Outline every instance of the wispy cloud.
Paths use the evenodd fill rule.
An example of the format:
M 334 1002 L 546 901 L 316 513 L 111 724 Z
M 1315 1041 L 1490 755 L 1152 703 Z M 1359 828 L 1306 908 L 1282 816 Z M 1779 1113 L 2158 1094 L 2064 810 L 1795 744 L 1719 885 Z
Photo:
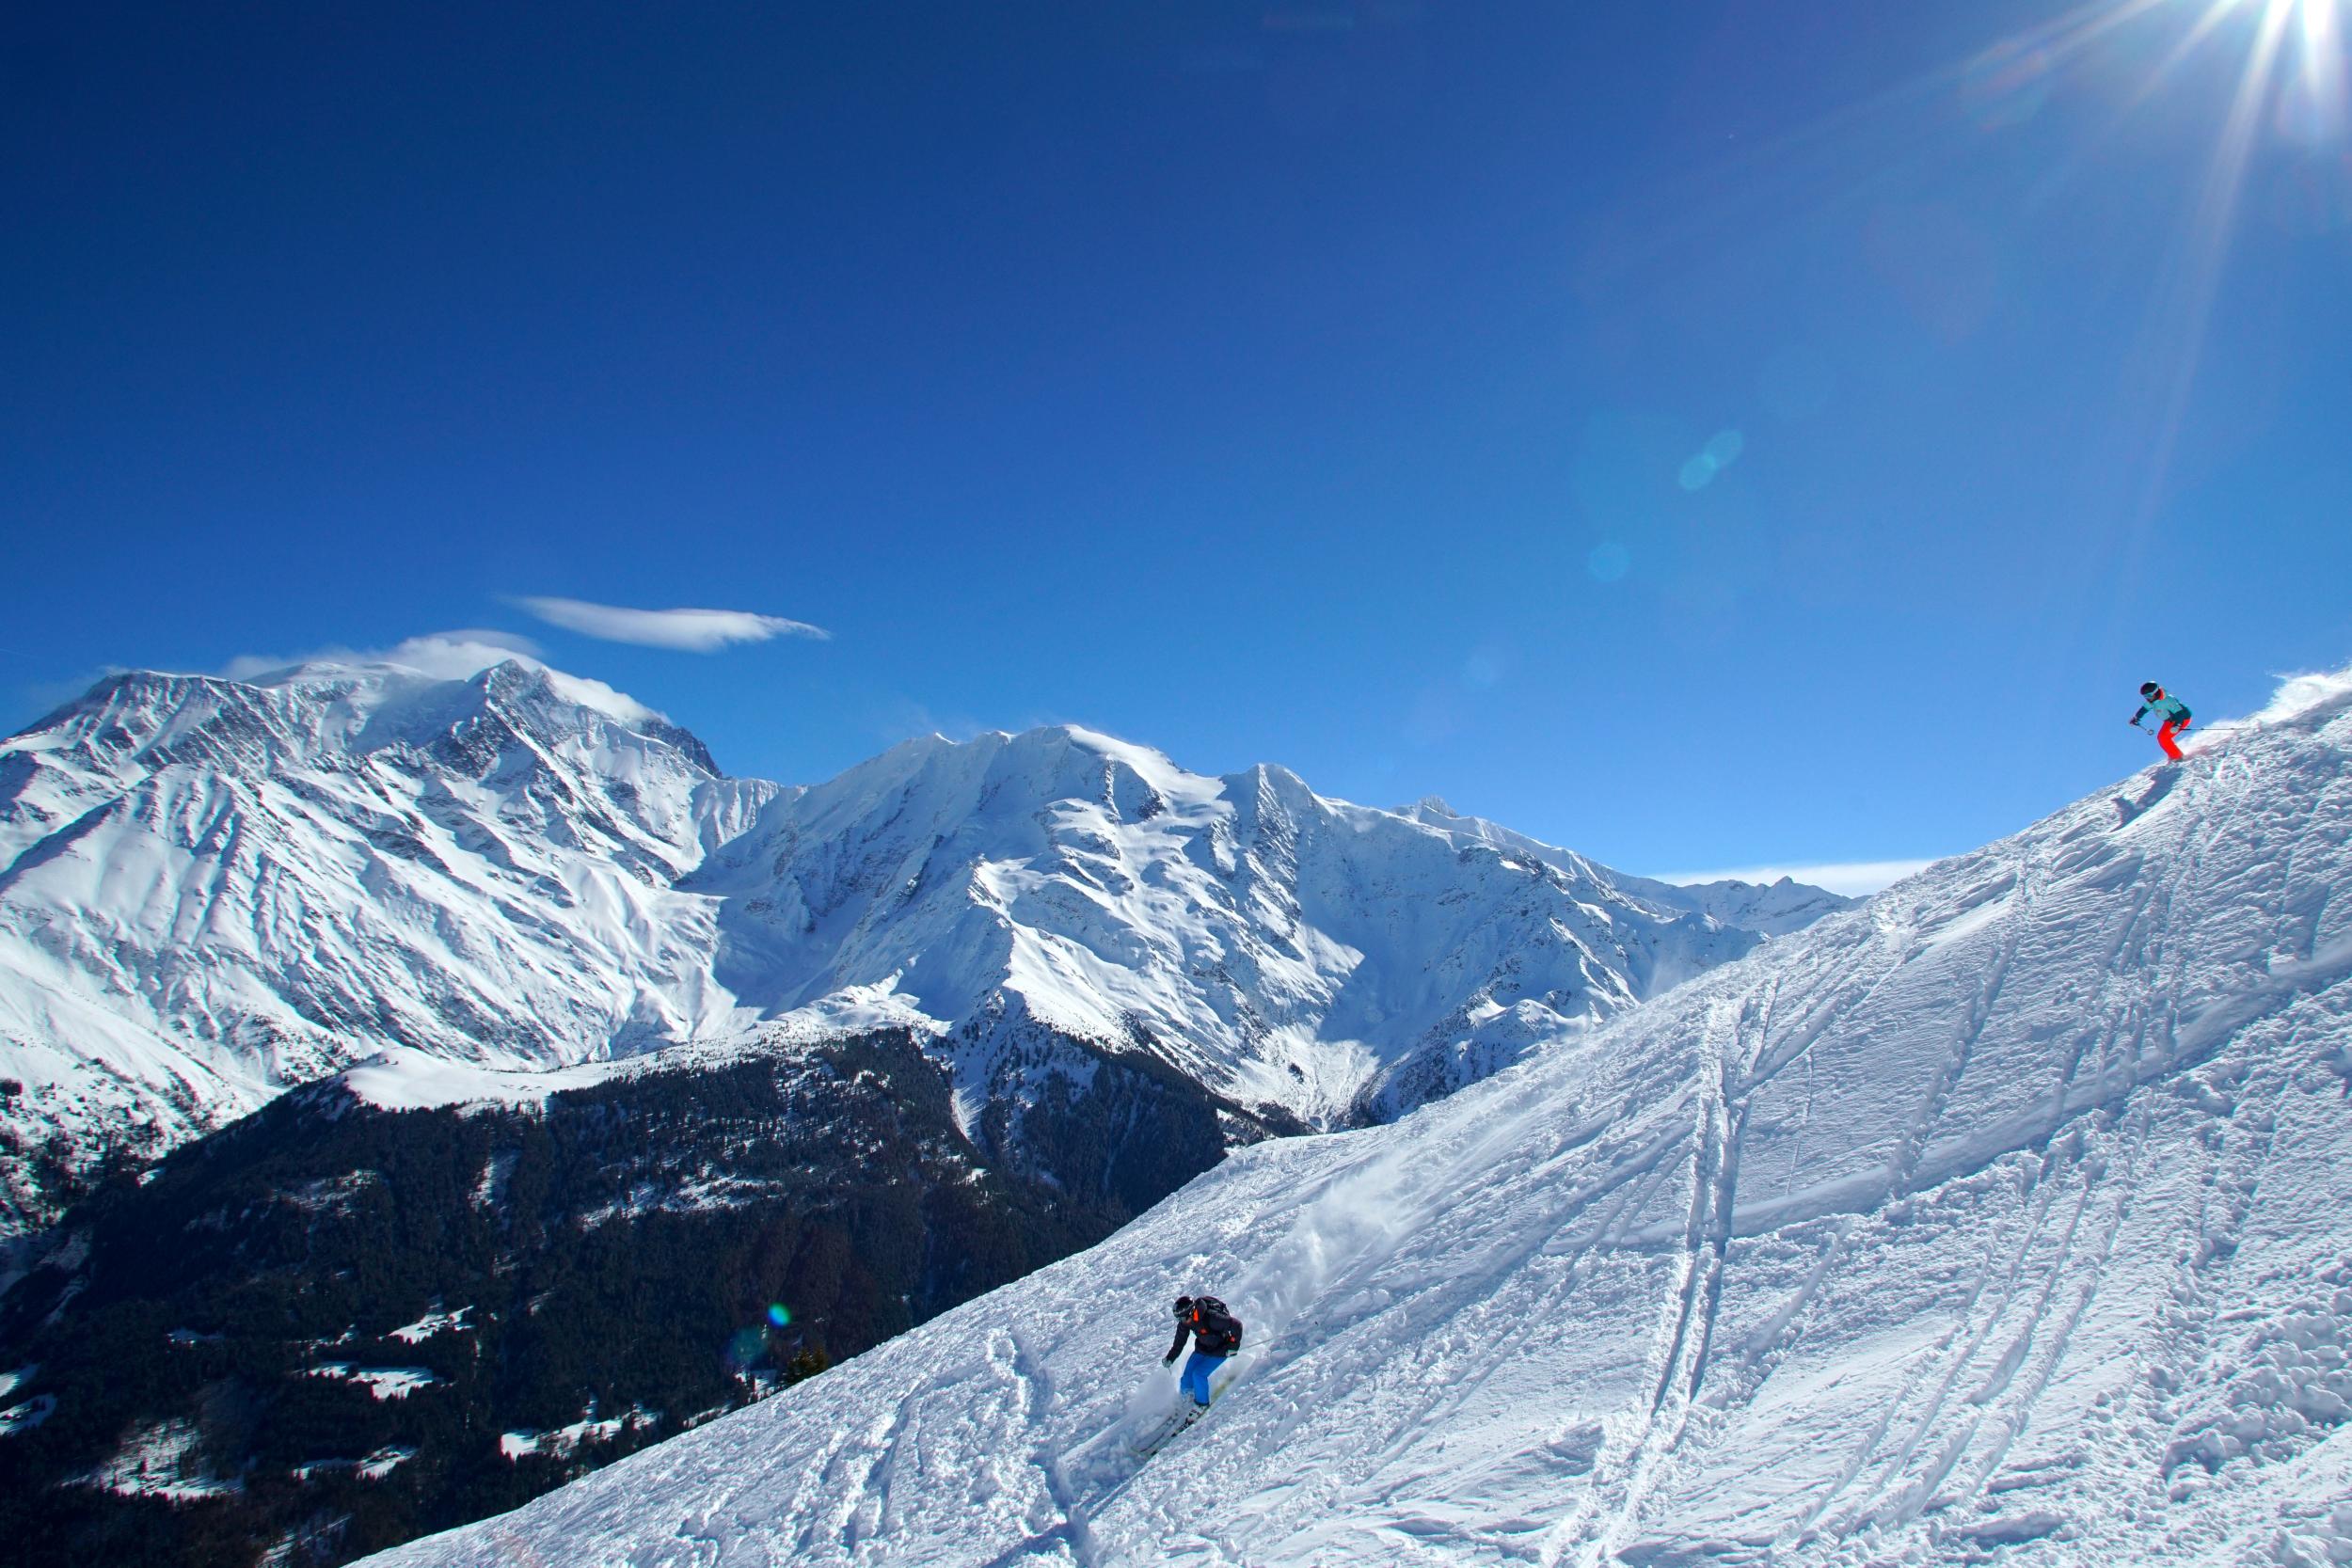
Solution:
M 1855 896 L 1875 893 L 1933 863 L 1932 858 L 1898 860 L 1760 866 L 1658 875 L 1654 879 L 1678 885 L 1692 885 L 1727 879 L 1756 883 L 1772 883 L 1784 877 L 1844 895 Z
M 243 655 L 230 660 L 217 673 L 233 680 L 249 681 L 288 668 L 316 664 L 393 664 L 444 679 L 464 679 L 516 656 L 536 664 L 543 650 L 525 636 L 484 628 L 469 628 L 421 635 L 383 649 L 358 649 L 338 643 L 294 655 Z
M 553 670 L 544 663 L 539 646 L 527 638 L 495 630 L 474 628 L 415 636 L 385 649 L 367 650 L 337 645 L 292 656 L 239 656 L 217 673 L 235 681 L 258 681 L 305 665 L 395 665 L 441 680 L 465 680 L 501 663 L 516 661 L 541 670 L 563 697 L 632 724 L 663 719 L 664 715 L 603 682 Z
M 603 605 L 562 597 L 517 596 L 509 601 L 544 622 L 596 639 L 693 652 L 710 652 L 735 644 L 765 641 L 784 636 L 829 641 L 831 634 L 822 628 L 798 620 L 749 611 L 704 609 L 644 610 Z

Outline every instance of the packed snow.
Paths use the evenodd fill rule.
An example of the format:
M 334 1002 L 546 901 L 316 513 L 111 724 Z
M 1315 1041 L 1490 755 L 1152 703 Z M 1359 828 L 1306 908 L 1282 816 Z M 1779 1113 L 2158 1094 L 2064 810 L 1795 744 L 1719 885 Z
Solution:
M 1248 1147 L 1101 1245 L 990 1294 L 757 1406 L 669 1440 L 508 1514 L 371 1558 L 381 1568 L 543 1561 L 652 1568 L 730 1565 L 1346 1564 L 2303 1564 L 2352 1560 L 2352 681 L 2339 677 L 2010 839 L 1952 860 L 1596 1029 L 1565 1031 L 1517 1067 L 1385 1127 Z M 1171 1404 L 1168 1301 L 1205 1288 L 1232 1302 L 1249 1328 L 1216 1410 L 1146 1463 L 1130 1447 Z

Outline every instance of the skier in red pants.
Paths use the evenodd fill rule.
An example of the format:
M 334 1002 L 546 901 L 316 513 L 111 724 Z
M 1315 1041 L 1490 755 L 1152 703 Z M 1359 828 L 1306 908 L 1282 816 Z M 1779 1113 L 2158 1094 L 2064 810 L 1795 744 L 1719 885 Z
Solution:
M 2140 722 L 2143 716 L 2152 711 L 2164 714 L 2164 720 L 2156 734 L 2158 743 L 2169 760 L 2176 762 L 2183 760 L 2184 754 L 2175 741 L 2175 735 L 2187 729 L 2191 722 L 2191 712 L 2178 698 L 2167 694 L 2159 684 L 2152 681 L 2141 684 L 2142 705 L 2134 713 L 2131 721 L 2135 727 L 2144 727 Z

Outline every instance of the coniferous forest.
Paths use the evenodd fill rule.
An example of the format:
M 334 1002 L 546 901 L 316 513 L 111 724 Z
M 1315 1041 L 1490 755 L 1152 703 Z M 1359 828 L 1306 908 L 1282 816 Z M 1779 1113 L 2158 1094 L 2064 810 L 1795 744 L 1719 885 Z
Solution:
M 42 1564 L 329 1564 L 512 1507 L 578 1474 L 795 1383 L 992 1288 L 1096 1241 L 1216 1160 L 1229 1141 L 1291 1129 L 1220 1101 L 1156 1064 L 1041 1032 L 1029 1059 L 1002 1065 L 1041 1084 L 1024 1110 L 960 1129 L 944 1066 L 905 1032 L 882 1032 L 822 1048 L 635 1074 L 529 1105 L 383 1111 L 333 1082 L 295 1092 L 144 1171 L 119 1168 L 72 1211 L 33 1275 L 0 1299 L 0 1370 L 20 1370 L 12 1397 L 48 1414 L 0 1449 L 0 1524 L 16 1562 Z

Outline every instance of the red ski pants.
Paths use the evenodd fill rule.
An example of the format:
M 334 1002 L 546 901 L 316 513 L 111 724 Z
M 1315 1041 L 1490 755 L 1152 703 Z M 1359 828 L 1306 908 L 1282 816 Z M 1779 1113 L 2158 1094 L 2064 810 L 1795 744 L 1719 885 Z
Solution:
M 2176 762 L 2184 759 L 2184 755 L 2174 738 L 2176 733 L 2186 728 L 2186 722 L 2179 720 L 2168 719 L 2158 730 L 2157 738 L 2160 746 L 2169 759 Z

